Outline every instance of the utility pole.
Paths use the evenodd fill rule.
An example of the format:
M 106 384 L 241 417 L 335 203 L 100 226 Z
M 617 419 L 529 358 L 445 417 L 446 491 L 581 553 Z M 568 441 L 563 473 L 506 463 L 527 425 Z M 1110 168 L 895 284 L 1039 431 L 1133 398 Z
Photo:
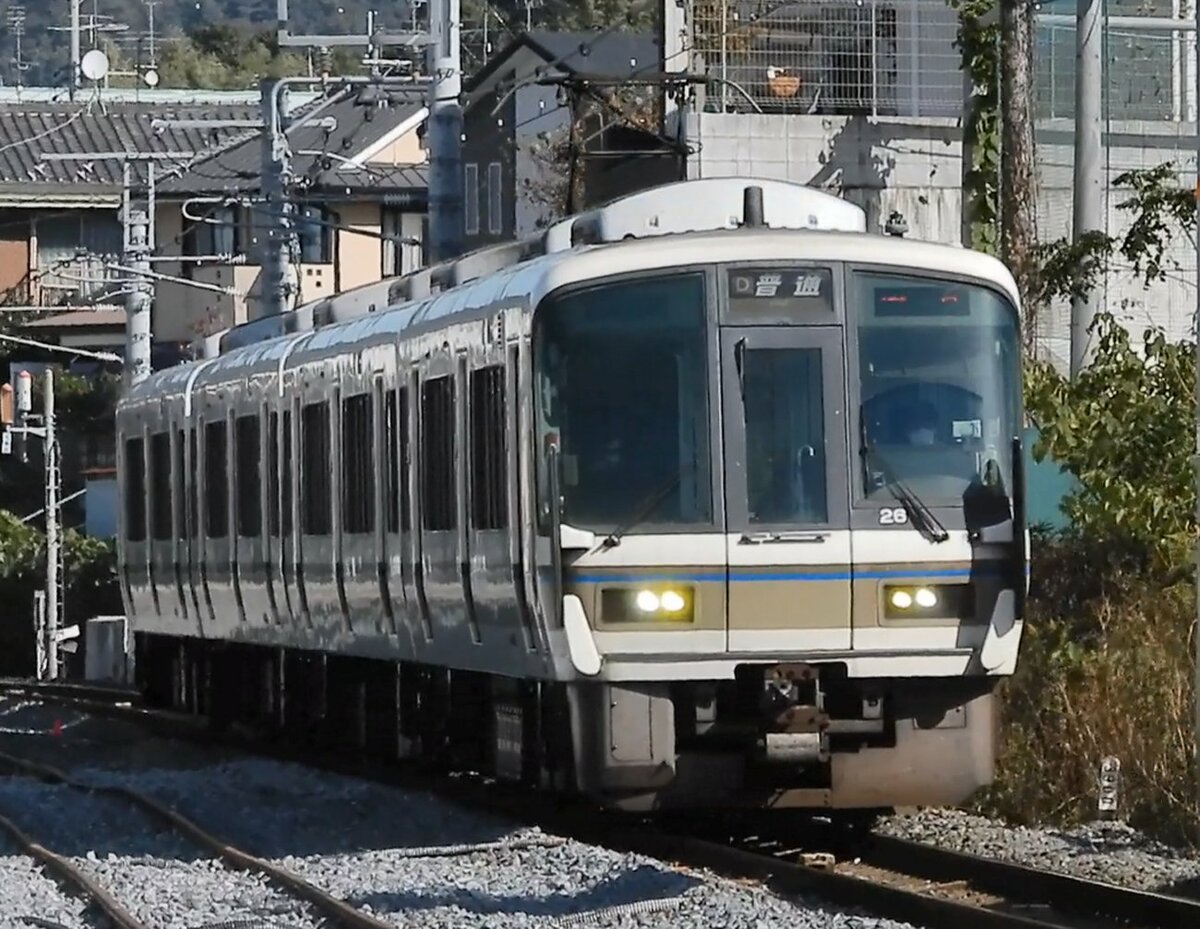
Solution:
M 1001 257 L 1015 278 L 1024 313 L 1026 348 L 1033 347 L 1037 312 L 1033 288 L 1037 239 L 1032 66 L 1033 6 L 1025 0 L 1000 0 L 1001 53 L 1001 130 L 1002 146 L 1001 169 Z
M 145 208 L 134 200 L 132 177 L 134 166 L 127 160 L 123 166 L 123 262 L 130 276 L 126 298 L 126 311 L 127 315 L 126 380 L 127 387 L 134 387 L 149 376 L 151 368 L 152 313 L 154 286 L 150 273 L 151 231 L 155 207 L 154 164 L 148 163 L 147 199 Z
M 427 49 L 427 66 L 431 79 L 428 131 L 427 135 L 430 158 L 428 190 L 430 247 L 431 263 L 459 256 L 462 249 L 463 222 L 462 212 L 463 190 L 461 151 L 463 116 L 461 104 L 460 0 L 429 0 L 430 43 Z
M 1193 733 L 1195 770 L 1200 774 L 1200 583 L 1196 583 L 1197 607 L 1197 627 L 1193 635 L 1194 647 L 1193 689 L 1194 727 Z M 1195 353 L 1197 370 L 1196 387 L 1197 404 L 1200 404 L 1200 233 L 1197 237 L 1197 290 L 1197 311 L 1193 321 L 1193 333 L 1198 349 Z M 1196 19 L 1193 40 L 1196 52 L 1194 72 L 1195 88 L 1195 118 L 1200 126 L 1200 2 L 1193 2 Z M 1196 416 L 1196 466 L 1194 470 L 1200 490 L 1200 405 L 1198 405 Z M 1200 213 L 1200 175 L 1196 185 L 1197 208 Z M 1200 168 L 1200 132 L 1197 136 L 1197 164 Z M 1200 495 L 1197 499 L 1197 515 L 1200 519 Z M 1197 551 L 1198 570 L 1200 570 L 1200 547 Z
M 81 70 L 81 64 L 80 5 L 82 0 L 68 0 L 70 7 L 70 58 L 69 91 L 70 100 L 74 100 L 80 86 Z
M 47 367 L 44 377 L 44 423 L 46 565 L 45 596 L 45 650 L 48 678 L 52 680 L 58 678 L 59 650 L 59 635 L 62 605 L 60 595 L 62 576 L 61 551 L 59 533 L 59 500 L 61 488 L 61 473 L 59 465 L 59 452 L 56 435 L 54 385 L 53 369 Z
M 291 274 L 293 254 L 294 227 L 292 221 L 292 206 L 288 193 L 291 180 L 291 168 L 284 119 L 286 108 L 286 83 L 275 79 L 263 79 L 260 84 L 263 125 L 262 143 L 262 191 L 266 207 L 266 234 L 263 253 L 261 278 L 262 316 L 280 315 L 291 309 L 295 288 Z
M 1087 234 L 1105 229 L 1103 210 L 1106 203 L 1103 186 L 1101 102 L 1103 82 L 1103 31 L 1102 0 L 1077 0 L 1073 200 L 1073 241 L 1078 245 Z M 1090 330 L 1099 308 L 1099 295 L 1095 289 L 1083 296 L 1073 297 L 1071 302 L 1070 375 L 1076 378 L 1091 358 Z

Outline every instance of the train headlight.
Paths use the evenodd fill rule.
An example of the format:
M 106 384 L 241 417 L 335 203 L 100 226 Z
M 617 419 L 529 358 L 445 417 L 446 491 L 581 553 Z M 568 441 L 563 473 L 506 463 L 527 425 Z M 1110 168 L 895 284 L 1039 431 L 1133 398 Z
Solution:
M 884 586 L 882 609 L 885 618 L 909 620 L 934 619 L 950 619 L 971 620 L 974 616 L 974 589 L 971 583 L 960 584 Z
M 692 623 L 694 616 L 694 591 L 690 587 L 664 584 L 644 587 L 608 587 L 601 590 L 601 621 L 605 623 Z
M 675 614 L 683 611 L 686 606 L 686 602 L 683 596 L 675 590 L 668 590 L 662 593 L 659 599 L 662 610 L 668 613 Z
M 658 611 L 661 604 L 659 596 L 652 591 L 648 590 L 642 590 L 637 593 L 635 600 L 636 605 L 639 610 L 644 613 L 654 613 Z

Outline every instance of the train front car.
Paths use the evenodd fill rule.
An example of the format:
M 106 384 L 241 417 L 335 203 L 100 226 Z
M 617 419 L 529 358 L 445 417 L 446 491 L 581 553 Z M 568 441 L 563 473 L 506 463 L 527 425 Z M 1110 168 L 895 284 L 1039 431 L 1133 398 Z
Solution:
M 695 264 L 620 274 L 557 289 L 538 305 L 533 322 L 539 501 L 561 500 L 541 507 L 542 531 L 562 538 L 563 624 L 580 677 L 570 687 L 580 787 L 627 807 L 701 803 L 859 809 L 960 802 L 992 777 L 996 735 L 992 691 L 1016 666 L 1027 563 L 1020 466 L 1020 344 L 1015 285 L 999 262 L 961 250 L 874 236 L 747 230 L 702 238 Z

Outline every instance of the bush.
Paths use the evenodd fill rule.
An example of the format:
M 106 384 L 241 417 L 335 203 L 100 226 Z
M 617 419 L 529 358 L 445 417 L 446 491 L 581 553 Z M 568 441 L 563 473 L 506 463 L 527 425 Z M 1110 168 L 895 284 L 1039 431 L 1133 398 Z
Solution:
M 1121 816 L 1133 825 L 1169 842 L 1191 841 L 1200 822 L 1194 800 L 1192 677 L 1192 632 L 1196 610 L 1195 589 L 1189 580 L 1166 586 L 1127 571 L 1110 575 L 1098 586 L 1089 564 L 1078 557 L 1084 549 L 1078 537 L 1041 541 L 1033 575 L 1052 579 L 1032 596 L 1017 673 L 1004 685 L 1002 750 L 995 784 L 977 800 L 982 810 L 1021 822 L 1078 822 L 1096 818 L 1099 764 L 1107 754 L 1122 760 Z M 1075 566 L 1066 579 L 1047 570 L 1063 561 Z M 1082 582 L 1079 589 L 1071 589 L 1070 576 Z

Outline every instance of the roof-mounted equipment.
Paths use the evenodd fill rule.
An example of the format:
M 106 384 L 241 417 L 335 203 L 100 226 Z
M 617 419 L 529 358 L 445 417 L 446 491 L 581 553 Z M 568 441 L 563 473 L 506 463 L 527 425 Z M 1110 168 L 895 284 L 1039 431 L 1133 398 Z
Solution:
M 670 183 L 618 199 L 604 206 L 564 220 L 548 229 L 545 236 L 546 252 L 564 251 L 574 246 L 617 242 L 625 239 L 740 228 L 745 218 L 746 192 L 749 187 L 762 190 L 762 223 L 773 229 L 866 232 L 866 214 L 860 207 L 827 193 L 800 184 L 770 179 L 709 178 Z

